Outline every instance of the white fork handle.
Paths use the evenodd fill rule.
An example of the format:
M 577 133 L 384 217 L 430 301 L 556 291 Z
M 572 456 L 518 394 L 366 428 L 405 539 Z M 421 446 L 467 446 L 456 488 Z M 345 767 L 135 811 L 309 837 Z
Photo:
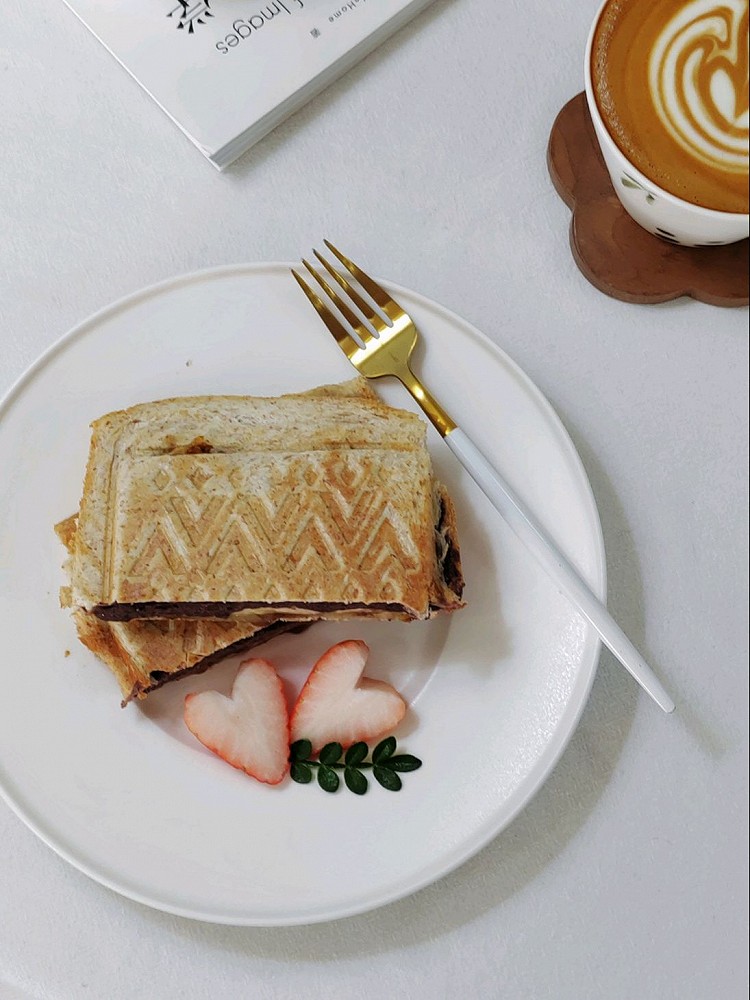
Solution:
M 672 713 L 675 708 L 674 703 L 654 673 L 622 630 L 530 511 L 526 509 L 520 500 L 496 470 L 461 429 L 457 428 L 445 435 L 444 441 L 515 533 L 537 559 L 559 589 L 591 624 L 609 649 L 640 685 L 666 713 Z

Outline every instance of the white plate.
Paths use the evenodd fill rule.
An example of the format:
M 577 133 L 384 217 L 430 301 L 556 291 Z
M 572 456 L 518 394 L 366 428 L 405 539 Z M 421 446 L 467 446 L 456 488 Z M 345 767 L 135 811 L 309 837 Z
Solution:
M 468 608 L 428 624 L 326 624 L 267 645 L 263 653 L 277 662 L 292 694 L 320 652 L 342 637 L 363 637 L 373 649 L 368 673 L 388 679 L 407 696 L 411 709 L 398 734 L 400 746 L 424 759 L 422 770 L 404 776 L 404 789 L 395 795 L 374 785 L 365 797 L 286 782 L 276 790 L 260 785 L 201 749 L 180 721 L 184 693 L 207 686 L 228 689 L 237 660 L 154 693 L 145 706 L 120 709 L 116 681 L 77 641 L 70 618 L 57 604 L 63 554 L 51 526 L 77 509 L 88 446 L 88 422 L 106 411 L 161 397 L 207 393 L 277 394 L 350 378 L 353 372 L 280 263 L 212 269 L 157 285 L 113 305 L 71 332 L 33 365 L 0 406 L 0 627 L 4 650 L 0 670 L 0 786 L 9 805 L 53 849 L 88 875 L 130 898 L 176 914 L 222 923 L 260 925 L 310 923 L 362 912 L 411 893 L 459 865 L 504 828 L 546 779 L 577 723 L 592 683 L 600 645 L 594 633 L 557 593 L 431 430 L 434 463 L 457 503 Z M 600 597 L 605 593 L 605 566 L 601 530 L 590 487 L 573 445 L 546 400 L 513 362 L 466 322 L 412 291 L 392 288 L 422 330 L 424 346 L 416 364 L 425 381 L 545 522 Z M 381 382 L 382 395 L 392 404 L 410 405 L 401 387 Z

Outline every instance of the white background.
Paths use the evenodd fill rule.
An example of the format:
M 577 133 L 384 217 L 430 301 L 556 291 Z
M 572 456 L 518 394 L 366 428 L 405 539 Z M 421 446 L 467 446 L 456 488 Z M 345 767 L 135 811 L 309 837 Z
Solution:
M 581 725 L 551 779 L 518 820 L 474 860 L 418 895 L 362 917 L 306 929 L 223 929 L 163 915 L 115 896 L 56 858 L 5 806 L 0 807 L 0 997 L 113 1000 L 246 997 L 254 1000 L 379 998 L 734 999 L 747 994 L 747 343 L 747 310 L 719 310 L 687 300 L 656 307 L 628 306 L 602 296 L 580 276 L 568 251 L 568 214 L 545 174 L 545 142 L 557 109 L 582 87 L 582 53 L 594 2 L 438 0 L 431 9 L 221 176 L 210 167 L 58 0 L 35 3 L 5 2 L 0 43 L 0 393 L 51 342 L 86 315 L 125 293 L 174 274 L 220 263 L 295 258 L 328 235 L 371 271 L 430 295 L 472 321 L 515 359 L 549 397 L 577 444 L 599 504 L 608 556 L 611 608 L 677 696 L 678 713 L 665 718 L 605 653 Z

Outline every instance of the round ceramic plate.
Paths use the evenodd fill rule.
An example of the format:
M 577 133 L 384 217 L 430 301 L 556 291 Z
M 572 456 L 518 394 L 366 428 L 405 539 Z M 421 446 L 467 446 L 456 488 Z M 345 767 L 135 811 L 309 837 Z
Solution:
M 264 925 L 311 923 L 365 911 L 413 892 L 458 866 L 503 829 L 543 783 L 567 743 L 589 694 L 599 650 L 598 638 L 556 591 L 431 429 L 429 441 L 437 474 L 447 485 L 457 507 L 468 606 L 460 612 L 426 623 L 320 623 L 302 635 L 277 638 L 262 649 L 278 665 L 291 698 L 318 656 L 336 640 L 361 637 L 372 647 L 367 674 L 389 680 L 403 693 L 411 707 L 397 734 L 400 747 L 424 760 L 396 794 L 373 784 L 367 795 L 327 794 L 316 785 L 262 786 L 204 750 L 181 723 L 184 694 L 209 687 L 228 692 L 238 659 L 167 686 L 140 705 L 120 709 L 120 692 L 110 672 L 78 643 L 69 613 L 57 606 L 64 554 L 52 525 L 77 510 L 92 420 L 105 412 L 157 398 L 196 394 L 274 395 L 350 378 L 355 374 L 281 263 L 216 269 L 178 278 L 138 293 L 99 313 L 63 338 L 32 367 L 0 405 L 0 628 L 3 638 L 0 683 L 0 788 L 11 807 L 55 851 L 91 877 L 134 900 L 183 916 L 231 924 Z M 605 565 L 600 524 L 588 481 L 571 441 L 543 396 L 511 360 L 466 322 L 410 290 L 390 286 L 423 333 L 415 369 L 530 505 L 600 596 L 605 592 Z M 376 386 L 390 404 L 414 408 L 404 390 L 385 379 Z

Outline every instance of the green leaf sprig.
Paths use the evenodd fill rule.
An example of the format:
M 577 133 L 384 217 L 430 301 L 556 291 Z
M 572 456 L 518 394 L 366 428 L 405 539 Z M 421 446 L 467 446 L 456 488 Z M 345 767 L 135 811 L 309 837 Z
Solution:
M 313 780 L 313 771 L 317 768 L 317 783 L 325 792 L 334 793 L 340 788 L 339 771 L 343 771 L 344 783 L 349 790 L 358 795 L 364 795 L 368 790 L 369 784 L 364 771 L 371 770 L 374 778 L 384 789 L 395 792 L 402 789 L 402 781 L 398 773 L 414 771 L 422 767 L 422 760 L 410 754 L 395 755 L 397 744 L 395 737 L 391 736 L 378 743 L 372 752 L 371 761 L 366 760 L 370 749 L 365 741 L 354 743 L 344 753 L 342 745 L 337 742 L 328 743 L 321 750 L 316 761 L 312 758 L 312 743 L 306 739 L 297 740 L 291 747 L 291 777 L 296 783 L 307 784 Z

